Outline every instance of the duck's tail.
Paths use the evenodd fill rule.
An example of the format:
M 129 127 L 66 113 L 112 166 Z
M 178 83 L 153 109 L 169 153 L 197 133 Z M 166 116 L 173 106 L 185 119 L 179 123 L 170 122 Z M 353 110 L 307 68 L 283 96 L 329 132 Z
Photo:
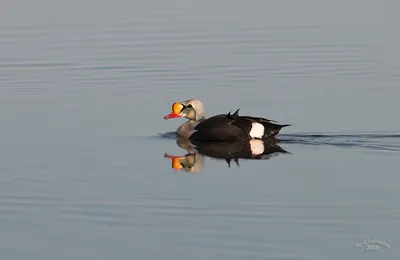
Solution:
M 285 127 L 291 126 L 291 124 L 277 124 L 269 122 L 262 122 L 261 124 L 263 125 L 265 130 L 264 131 L 264 138 L 273 137 L 280 133 L 281 129 Z
M 291 126 L 291 124 L 282 124 L 284 125 L 279 125 L 281 129 L 285 127 Z

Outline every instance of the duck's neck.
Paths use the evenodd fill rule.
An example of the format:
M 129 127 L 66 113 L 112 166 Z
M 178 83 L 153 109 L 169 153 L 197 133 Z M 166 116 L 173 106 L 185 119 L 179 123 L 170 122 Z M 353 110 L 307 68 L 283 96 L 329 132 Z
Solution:
M 189 120 L 178 128 L 177 131 L 178 135 L 184 138 L 188 138 L 193 134 L 194 130 L 194 129 L 201 120 L 197 121 L 193 120 Z

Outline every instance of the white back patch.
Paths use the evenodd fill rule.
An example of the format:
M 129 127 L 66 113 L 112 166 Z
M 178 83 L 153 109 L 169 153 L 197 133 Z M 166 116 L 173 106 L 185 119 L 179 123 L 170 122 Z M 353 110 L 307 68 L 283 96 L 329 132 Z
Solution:
M 254 155 L 259 155 L 263 153 L 264 151 L 264 145 L 263 141 L 259 140 L 250 140 L 250 148 L 253 156 Z
M 249 135 L 253 138 L 262 138 L 262 137 L 264 134 L 264 126 L 262 124 L 258 123 L 252 123 L 252 127 L 250 132 Z

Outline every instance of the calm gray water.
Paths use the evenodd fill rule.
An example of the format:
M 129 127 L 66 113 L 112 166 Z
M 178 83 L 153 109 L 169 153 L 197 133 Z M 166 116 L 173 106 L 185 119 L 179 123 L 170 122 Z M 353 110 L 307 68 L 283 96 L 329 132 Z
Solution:
M 14 260 L 81 259 L 377 259 L 397 259 L 400 255 L 400 189 L 399 185 L 400 131 L 400 63 L 399 4 L 379 1 L 209 1 L 12 1 L 1 2 L 0 17 L 0 259 Z M 293 125 L 283 131 L 279 145 L 289 153 L 277 154 L 268 160 L 240 160 L 240 168 L 232 161 L 230 168 L 225 161 L 206 158 L 198 172 L 175 171 L 165 153 L 180 156 L 188 154 L 174 140 L 158 135 L 176 129 L 184 120 L 164 120 L 163 116 L 170 112 L 172 103 L 196 97 L 205 103 L 208 116 L 241 108 L 241 114 L 263 116 Z

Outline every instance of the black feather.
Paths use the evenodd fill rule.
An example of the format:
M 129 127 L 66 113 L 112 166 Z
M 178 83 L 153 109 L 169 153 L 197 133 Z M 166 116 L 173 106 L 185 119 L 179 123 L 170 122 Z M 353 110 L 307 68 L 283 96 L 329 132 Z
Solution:
M 241 117 L 237 117 L 231 124 L 243 130 L 244 132 L 249 133 L 250 133 L 252 126 L 252 122 L 249 120 L 245 118 Z
M 195 132 L 190 136 L 189 140 L 208 142 L 228 142 L 246 139 L 247 140 L 251 138 L 249 134 L 251 131 L 253 123 L 259 123 L 263 125 L 265 129 L 263 139 L 268 137 L 275 136 L 283 127 L 290 126 L 273 123 L 277 121 L 270 120 L 265 118 L 245 116 L 239 116 L 239 108 L 232 114 L 230 110 L 227 114 L 220 114 L 209 118 L 202 121 L 194 128 Z

